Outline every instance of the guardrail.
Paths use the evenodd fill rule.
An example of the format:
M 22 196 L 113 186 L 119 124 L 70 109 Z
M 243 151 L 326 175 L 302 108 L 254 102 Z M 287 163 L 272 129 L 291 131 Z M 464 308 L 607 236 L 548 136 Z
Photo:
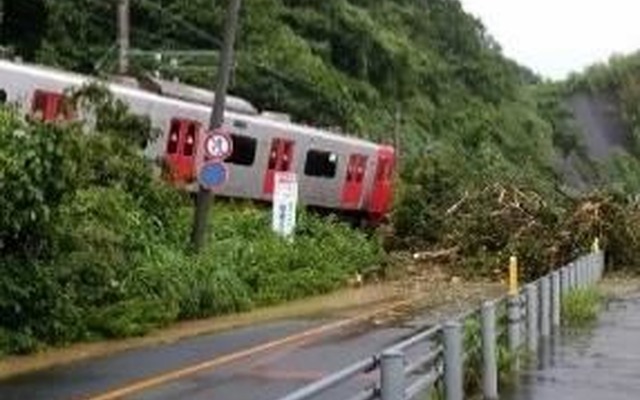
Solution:
M 498 343 L 502 342 L 509 349 L 513 369 L 519 369 L 519 358 L 524 348 L 531 352 L 537 351 L 540 340 L 548 337 L 561 327 L 561 298 L 574 289 L 591 286 L 601 279 L 604 271 L 604 252 L 596 250 L 543 277 L 500 299 L 484 302 L 482 307 L 446 322 L 426 329 L 378 354 L 358 362 L 294 392 L 279 400 L 306 400 L 317 399 L 324 394 L 364 375 L 374 382 L 349 396 L 338 400 L 410 400 L 420 395 L 426 399 L 437 383 L 443 385 L 444 400 L 462 400 L 465 395 L 465 362 L 472 360 L 481 363 L 481 390 L 485 399 L 498 399 Z M 465 328 L 475 326 L 481 333 L 475 342 L 465 335 Z

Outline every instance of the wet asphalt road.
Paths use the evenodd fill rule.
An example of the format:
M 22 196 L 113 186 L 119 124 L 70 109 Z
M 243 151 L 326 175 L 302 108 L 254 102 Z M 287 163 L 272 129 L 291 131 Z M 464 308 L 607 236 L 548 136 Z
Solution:
M 55 400 L 80 399 L 140 379 L 167 371 L 187 366 L 275 339 L 311 328 L 325 321 L 315 321 L 286 321 L 242 329 L 214 335 L 187 339 L 168 346 L 145 348 L 126 352 L 110 357 L 86 361 L 0 382 L 0 400 Z
M 593 329 L 558 338 L 541 347 L 537 365 L 523 372 L 513 391 L 502 398 L 508 400 L 573 400 L 640 400 L 640 295 L 631 299 L 611 301 L 608 305 L 606 311 L 601 314 L 597 326 Z
M 371 356 L 414 333 L 430 323 L 427 316 L 419 315 L 409 319 L 390 321 L 383 325 L 373 326 L 368 322 L 328 334 L 307 343 L 287 346 L 246 358 L 177 380 L 125 398 L 140 400 L 214 399 L 247 400 L 275 400 L 294 390 L 361 359 Z M 0 400 L 54 400 L 87 399 L 133 382 L 245 349 L 332 322 L 332 319 L 284 321 L 241 329 L 230 332 L 184 340 L 174 344 L 125 352 L 106 358 L 86 361 L 0 382 Z M 364 376 L 327 394 L 323 399 L 335 399 L 343 396 L 347 397 L 370 385 L 377 376 Z

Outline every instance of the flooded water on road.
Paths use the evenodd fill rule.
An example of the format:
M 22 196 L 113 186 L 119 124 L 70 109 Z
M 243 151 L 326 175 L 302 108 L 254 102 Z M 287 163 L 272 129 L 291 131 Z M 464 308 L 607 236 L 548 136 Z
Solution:
M 509 400 L 552 400 L 569 399 L 592 400 L 640 400 L 640 293 L 632 297 L 609 301 L 594 328 L 553 338 L 541 345 L 537 361 L 524 369 L 512 390 L 500 397 Z

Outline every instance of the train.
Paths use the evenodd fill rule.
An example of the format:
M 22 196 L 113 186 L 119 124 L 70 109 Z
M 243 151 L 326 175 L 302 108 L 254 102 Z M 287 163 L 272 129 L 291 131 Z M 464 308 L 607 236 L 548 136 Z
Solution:
M 393 147 L 315 127 L 294 123 L 273 113 L 260 113 L 249 101 L 236 97 L 228 97 L 224 114 L 223 130 L 229 133 L 233 146 L 233 153 L 224 162 L 228 170 L 228 181 L 215 192 L 217 196 L 271 202 L 273 195 L 275 174 L 279 172 L 293 172 L 298 176 L 299 200 L 302 205 L 358 217 L 370 222 L 382 222 L 390 212 L 393 195 L 396 155 Z M 145 146 L 144 153 L 151 159 L 161 161 L 170 173 L 165 174 L 172 183 L 193 190 L 198 186 L 196 182 L 196 158 L 199 152 L 198 143 L 207 130 L 214 93 L 186 85 L 152 78 L 144 80 L 122 77 L 100 82 L 117 98 L 124 102 L 134 114 L 148 117 L 153 127 L 163 133 L 156 139 Z M 0 102 L 16 104 L 22 112 L 45 121 L 76 118 L 64 110 L 65 92 L 96 82 L 97 78 L 43 66 L 0 59 Z

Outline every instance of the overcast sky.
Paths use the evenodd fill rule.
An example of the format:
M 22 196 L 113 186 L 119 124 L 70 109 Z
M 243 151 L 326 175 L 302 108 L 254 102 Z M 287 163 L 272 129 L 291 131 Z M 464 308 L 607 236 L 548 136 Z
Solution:
M 553 78 L 562 78 L 572 71 L 581 70 L 586 66 L 598 61 L 607 60 L 613 53 L 628 53 L 640 49 L 640 0 L 461 0 L 466 10 L 477 16 L 481 19 L 491 35 L 501 44 L 505 54 L 545 76 Z

